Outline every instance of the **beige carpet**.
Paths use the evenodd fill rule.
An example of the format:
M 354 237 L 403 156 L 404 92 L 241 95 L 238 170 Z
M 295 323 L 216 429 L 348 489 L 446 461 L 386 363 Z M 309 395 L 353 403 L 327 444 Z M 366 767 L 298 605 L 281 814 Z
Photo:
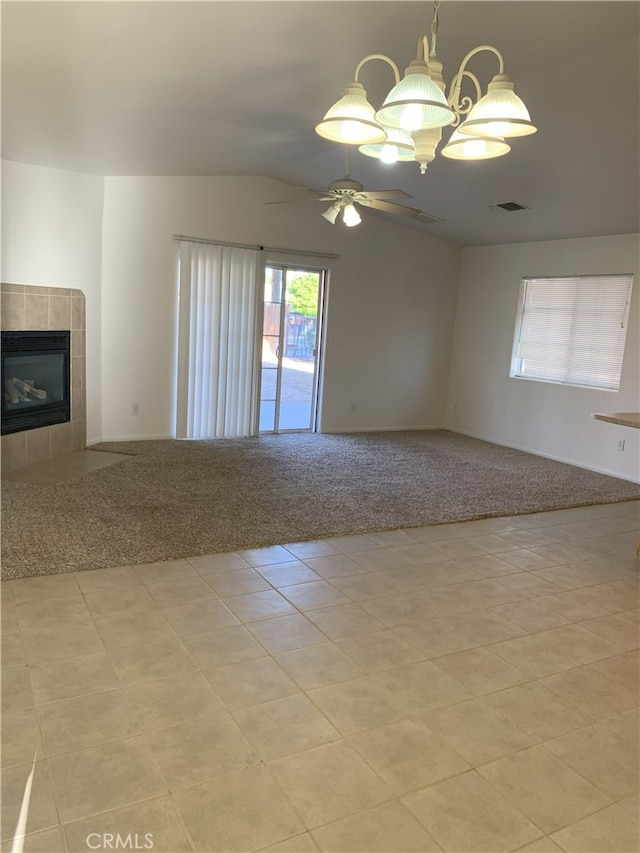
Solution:
M 10 578 L 149 562 L 345 534 L 533 512 L 640 498 L 640 487 L 632 483 L 442 430 L 417 432 L 338 435 L 297 434 L 216 441 L 158 441 L 115 443 L 92 448 L 129 455 L 128 459 L 53 486 L 3 481 L 2 528 L 3 577 Z

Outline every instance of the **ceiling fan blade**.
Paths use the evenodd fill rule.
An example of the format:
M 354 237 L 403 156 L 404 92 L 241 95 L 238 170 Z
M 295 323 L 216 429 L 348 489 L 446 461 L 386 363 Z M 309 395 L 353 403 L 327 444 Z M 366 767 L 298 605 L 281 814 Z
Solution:
M 364 191 L 357 194 L 370 198 L 377 198 L 381 199 L 390 198 L 411 198 L 412 196 L 404 191 L 396 189 L 394 190 Z
M 402 205 L 395 204 L 387 202 L 372 199 L 367 202 L 367 206 L 389 213 L 396 215 L 410 217 L 415 217 L 423 213 L 418 209 Z
M 312 190 L 307 190 L 313 197 L 275 201 L 269 202 L 265 202 L 266 205 L 291 203 L 321 200 L 324 200 L 324 194 L 318 191 Z

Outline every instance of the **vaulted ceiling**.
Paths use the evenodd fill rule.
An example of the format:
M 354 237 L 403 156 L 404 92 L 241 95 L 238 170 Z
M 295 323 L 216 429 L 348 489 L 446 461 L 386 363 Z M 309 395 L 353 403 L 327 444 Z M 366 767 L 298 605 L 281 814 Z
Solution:
M 345 173 L 345 148 L 320 139 L 313 128 L 352 78 L 357 61 L 369 53 L 387 53 L 403 69 L 415 55 L 419 35 L 430 30 L 432 1 L 307 0 L 246 2 L 54 2 L 2 2 L 2 151 L 5 159 L 104 175 L 263 175 L 291 184 L 284 197 L 301 198 L 300 186 L 322 188 Z M 415 162 L 387 166 L 353 151 L 349 173 L 369 189 L 400 188 L 413 196 L 407 203 L 443 221 L 409 225 L 466 246 L 635 232 L 640 230 L 639 4 L 635 2 L 495 2 L 442 0 L 437 48 L 448 83 L 468 49 L 487 42 L 504 54 L 507 71 L 528 108 L 539 133 L 513 141 L 510 155 L 490 161 L 455 162 L 438 155 L 423 176 Z M 360 75 L 374 105 L 379 105 L 394 80 L 384 63 L 369 63 Z M 498 67 L 488 54 L 471 66 L 485 86 Z M 510 214 L 492 206 L 514 200 L 526 208 Z M 319 215 L 317 227 L 331 227 Z

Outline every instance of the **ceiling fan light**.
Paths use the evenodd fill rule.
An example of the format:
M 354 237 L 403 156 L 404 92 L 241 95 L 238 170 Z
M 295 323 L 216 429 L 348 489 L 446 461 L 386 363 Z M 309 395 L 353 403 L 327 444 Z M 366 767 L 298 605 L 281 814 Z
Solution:
M 405 72 L 405 76 L 388 94 L 381 108 L 375 115 L 375 119 L 380 125 L 402 129 L 408 132 L 447 126 L 455 120 L 455 113 L 449 105 L 445 95 L 436 83 L 431 78 L 427 64 L 421 60 L 414 60 Z
M 361 221 L 361 218 L 358 213 L 355 207 L 352 203 L 349 203 L 344 206 L 343 217 L 343 221 L 346 226 L 351 227 L 358 225 Z
M 463 132 L 463 126 L 455 129 L 448 142 L 441 150 L 442 155 L 451 159 L 464 160 L 480 160 L 498 157 L 506 154 L 512 149 L 502 138 L 483 136 L 477 134 L 472 136 Z
M 360 84 L 354 81 L 343 91 L 341 99 L 334 104 L 326 113 L 322 122 L 317 125 L 315 129 L 318 135 L 331 141 L 347 144 L 358 145 L 383 141 L 386 137 L 385 132 L 375 119 L 375 112 L 373 106 L 367 101 L 365 88 Z
M 335 203 L 322 213 L 323 217 L 332 224 L 335 224 L 337 218 L 340 212 L 340 205 L 337 203 Z
M 415 146 L 409 133 L 398 128 L 384 127 L 387 137 L 386 141 L 379 143 L 374 143 L 367 145 L 360 146 L 358 150 L 363 154 L 370 157 L 378 159 L 382 162 L 387 163 L 391 163 L 414 160 L 415 154 Z
M 470 111 L 467 119 L 460 128 L 462 133 L 473 135 L 482 135 L 494 137 L 513 137 L 529 135 L 535 133 L 538 129 L 531 123 L 530 115 L 524 103 L 515 93 L 513 83 L 507 75 L 499 74 L 494 76 L 488 87 L 487 94 L 478 101 Z

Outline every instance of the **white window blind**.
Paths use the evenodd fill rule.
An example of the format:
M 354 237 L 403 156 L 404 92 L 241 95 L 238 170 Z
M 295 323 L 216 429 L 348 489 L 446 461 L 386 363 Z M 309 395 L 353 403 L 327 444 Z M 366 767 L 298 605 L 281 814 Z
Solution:
M 511 375 L 519 377 L 597 388 L 619 390 L 633 279 L 631 275 L 598 276 L 550 278 L 528 278 L 523 280 L 520 309 L 514 345 Z
M 195 439 L 247 436 L 256 433 L 255 357 L 259 293 L 258 285 L 259 251 L 249 249 L 184 241 L 180 245 L 180 287 L 177 421 L 177 437 Z

